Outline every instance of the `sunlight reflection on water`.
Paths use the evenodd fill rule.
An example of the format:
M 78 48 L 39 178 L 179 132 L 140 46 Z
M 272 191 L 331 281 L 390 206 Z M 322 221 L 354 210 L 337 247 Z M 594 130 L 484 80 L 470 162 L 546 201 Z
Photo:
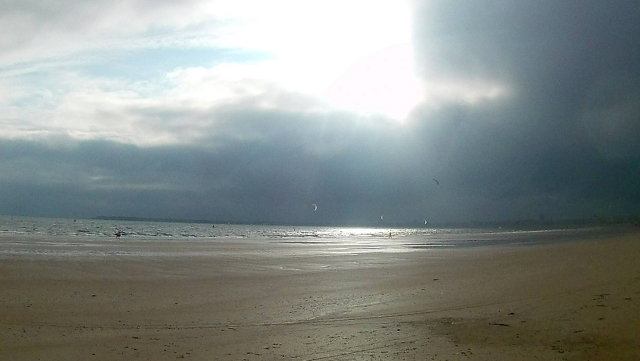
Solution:
M 437 228 L 374 228 L 312 227 L 237 225 L 215 225 L 199 223 L 177 223 L 58 219 L 21 217 L 0 217 L 0 257 L 211 257 L 252 257 L 256 258 L 370 254 L 375 253 L 401 253 L 457 247 L 473 247 L 478 246 L 532 244 L 580 239 L 611 233 L 611 229 L 597 228 L 536 230 L 516 230 Z M 120 229 L 124 234 L 120 239 L 113 235 Z

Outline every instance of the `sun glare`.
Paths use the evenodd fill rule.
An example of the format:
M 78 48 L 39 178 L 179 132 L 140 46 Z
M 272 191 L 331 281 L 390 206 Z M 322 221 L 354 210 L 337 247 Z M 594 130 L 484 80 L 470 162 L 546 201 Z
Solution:
M 349 67 L 344 73 L 340 74 L 323 94 L 331 104 L 363 114 L 383 114 L 398 120 L 403 120 L 409 112 L 422 99 L 422 92 L 421 85 L 414 70 L 413 56 L 410 44 L 402 44 L 388 47 L 367 55 L 363 57 Z
M 421 86 L 415 71 L 413 51 L 411 44 L 411 18 L 408 2 L 393 0 L 372 2 L 357 0 L 346 2 L 327 0 L 322 1 L 286 1 L 273 3 L 240 15 L 245 33 L 243 39 L 247 46 L 267 52 L 272 55 L 268 62 L 247 65 L 249 73 L 261 72 L 264 78 L 272 79 L 289 88 L 316 96 L 327 102 L 331 107 L 366 114 L 383 114 L 401 121 L 413 106 L 421 100 Z

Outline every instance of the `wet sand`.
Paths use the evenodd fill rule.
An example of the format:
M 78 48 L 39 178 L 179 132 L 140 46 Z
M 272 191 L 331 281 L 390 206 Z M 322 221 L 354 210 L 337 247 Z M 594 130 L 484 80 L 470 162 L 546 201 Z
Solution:
M 6 257 L 0 260 L 0 360 L 17 360 L 373 360 L 640 360 L 640 232 L 616 238 L 529 246 L 500 246 L 391 252 L 322 252 L 324 245 L 282 244 L 257 245 L 240 242 L 223 244 L 185 243 L 177 245 L 131 242 L 131 247 L 167 247 L 173 256 L 153 257 L 112 256 L 88 258 Z M 187 251 L 204 256 L 180 256 Z

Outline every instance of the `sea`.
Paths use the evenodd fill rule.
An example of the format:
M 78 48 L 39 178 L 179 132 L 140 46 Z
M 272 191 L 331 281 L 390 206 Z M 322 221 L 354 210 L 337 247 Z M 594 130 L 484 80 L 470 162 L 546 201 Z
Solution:
M 262 249 L 271 245 L 287 245 L 312 246 L 327 253 L 343 252 L 352 254 L 378 252 L 396 253 L 422 251 L 447 248 L 532 245 L 547 243 L 568 242 L 623 234 L 632 231 L 627 227 L 597 226 L 573 227 L 553 227 L 517 229 L 503 229 L 498 227 L 476 228 L 391 228 L 291 226 L 221 224 L 174 222 L 28 217 L 18 216 L 0 216 L 0 260 L 15 257 L 68 257 L 187 256 L 196 256 L 217 251 L 206 247 L 195 248 L 187 245 L 256 244 Z M 175 245 L 185 244 L 185 251 L 181 252 L 179 247 L 165 248 L 166 244 Z

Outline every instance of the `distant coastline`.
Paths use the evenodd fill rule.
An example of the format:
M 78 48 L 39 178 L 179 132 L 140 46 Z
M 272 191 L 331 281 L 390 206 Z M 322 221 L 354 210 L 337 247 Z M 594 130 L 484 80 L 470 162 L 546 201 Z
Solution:
M 186 219 L 164 218 L 135 217 L 131 216 L 97 216 L 90 219 L 101 220 L 126 221 L 145 222 L 150 222 L 173 223 L 202 223 L 207 224 L 218 223 L 222 223 L 209 220 L 196 220 Z M 224 222 L 225 223 L 229 222 Z
M 404 222 L 366 223 L 353 224 L 341 222 L 307 223 L 255 221 L 203 220 L 172 218 L 139 217 L 131 216 L 107 216 L 101 215 L 90 219 L 103 220 L 145 222 L 187 223 L 208 224 L 253 225 L 288 226 L 365 227 L 382 228 L 503 228 L 514 228 L 518 229 L 529 228 L 570 228 L 590 226 L 608 226 L 631 225 L 640 226 L 640 216 L 614 217 L 607 218 L 601 217 L 573 219 L 543 220 L 526 219 L 522 220 L 488 221 L 446 222 L 433 222 L 425 224 L 416 220 Z

